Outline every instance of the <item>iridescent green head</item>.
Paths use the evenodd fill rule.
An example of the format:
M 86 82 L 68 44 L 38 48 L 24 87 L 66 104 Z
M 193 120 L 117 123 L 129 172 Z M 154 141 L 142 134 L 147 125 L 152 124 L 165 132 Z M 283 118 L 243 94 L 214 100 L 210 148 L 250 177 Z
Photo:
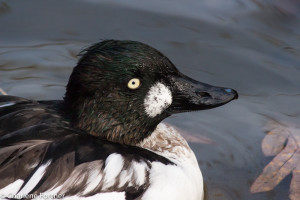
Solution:
M 231 89 L 211 86 L 194 80 L 180 73 L 169 59 L 157 50 L 143 43 L 132 41 L 105 40 L 90 47 L 83 51 L 82 56 L 70 77 L 64 101 L 66 108 L 72 112 L 70 114 L 73 124 L 89 134 L 95 135 L 107 140 L 130 145 L 136 144 L 151 134 L 158 124 L 164 119 L 174 113 L 207 109 L 217 107 L 237 98 L 237 92 Z

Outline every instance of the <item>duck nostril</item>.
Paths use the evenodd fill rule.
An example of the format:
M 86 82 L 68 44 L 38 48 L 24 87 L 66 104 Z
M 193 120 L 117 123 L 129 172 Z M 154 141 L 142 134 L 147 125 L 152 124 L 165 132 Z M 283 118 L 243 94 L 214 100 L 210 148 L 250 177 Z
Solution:
M 227 88 L 223 90 L 227 91 L 225 92 L 232 93 L 233 91 L 233 90 L 229 88 Z
M 206 92 L 200 92 L 196 91 L 197 96 L 201 97 L 202 98 L 206 97 L 210 97 L 212 96 L 208 93 Z

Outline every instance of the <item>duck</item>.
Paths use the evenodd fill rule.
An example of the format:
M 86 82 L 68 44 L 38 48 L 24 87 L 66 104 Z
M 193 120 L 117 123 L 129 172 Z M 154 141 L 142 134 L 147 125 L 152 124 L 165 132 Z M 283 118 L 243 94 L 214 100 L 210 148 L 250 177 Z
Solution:
M 85 49 L 78 55 L 81 57 L 71 73 L 63 100 L 31 100 L 19 97 L 6 95 L 0 96 L 0 199 L 49 199 L 128 200 L 202 200 L 204 195 L 203 178 L 195 155 L 187 142 L 173 126 L 161 122 L 166 118 L 174 114 L 215 108 L 238 98 L 238 93 L 233 89 L 222 87 L 218 87 L 197 81 L 181 73 L 165 55 L 156 49 L 144 43 L 130 40 L 103 40 Z

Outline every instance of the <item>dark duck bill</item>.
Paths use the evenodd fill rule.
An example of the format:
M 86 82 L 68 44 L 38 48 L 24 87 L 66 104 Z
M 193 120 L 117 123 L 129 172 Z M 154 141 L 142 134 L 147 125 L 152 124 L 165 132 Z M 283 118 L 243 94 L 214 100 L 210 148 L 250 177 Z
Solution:
M 169 77 L 172 87 L 171 88 L 173 96 L 173 101 L 169 108 L 167 109 L 171 114 L 183 112 L 211 109 L 225 104 L 233 100 L 238 98 L 238 94 L 235 90 L 228 88 L 218 87 L 214 86 L 194 80 L 180 73 L 176 76 Z
M 194 80 L 180 73 L 169 59 L 157 50 L 145 44 L 139 42 L 129 41 L 105 40 L 90 47 L 83 52 L 82 56 L 70 77 L 64 101 L 65 110 L 73 125 L 88 133 L 98 136 L 109 141 L 131 145 L 136 144 L 151 134 L 158 124 L 164 119 L 174 113 L 200 110 L 214 108 L 225 104 L 238 97 L 237 91 L 231 89 L 211 86 Z

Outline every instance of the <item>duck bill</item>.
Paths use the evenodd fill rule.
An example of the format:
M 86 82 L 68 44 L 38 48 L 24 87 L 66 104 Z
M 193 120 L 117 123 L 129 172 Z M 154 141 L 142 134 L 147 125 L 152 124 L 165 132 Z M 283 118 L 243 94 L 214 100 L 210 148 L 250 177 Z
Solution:
M 172 113 L 171 114 L 183 112 L 211 109 L 216 107 L 221 106 L 233 100 L 238 98 L 238 93 L 234 90 L 229 88 L 219 87 L 214 86 L 204 83 L 199 82 L 188 77 L 182 74 L 178 76 L 170 77 L 172 87 L 173 101 L 168 111 Z

